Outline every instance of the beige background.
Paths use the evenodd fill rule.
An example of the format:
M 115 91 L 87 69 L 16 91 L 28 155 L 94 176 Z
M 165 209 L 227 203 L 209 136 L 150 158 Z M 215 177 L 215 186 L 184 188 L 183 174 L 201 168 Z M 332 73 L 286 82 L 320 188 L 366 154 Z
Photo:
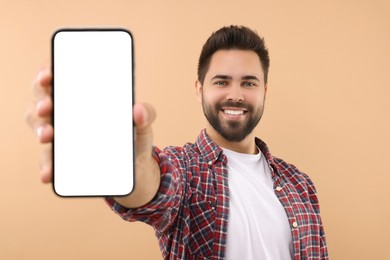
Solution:
M 388 160 L 390 140 L 389 104 L 390 92 L 389 80 L 390 72 L 390 2 L 385 0 L 336 0 L 326 1 L 306 0 L 284 1 L 246 0 L 234 1 L 226 0 L 104 1 L 91 0 L 45 1 L 0 0 L 0 211 L 0 259 L 161 259 L 153 229 L 143 223 L 126 223 L 108 209 L 101 199 L 62 199 L 54 195 L 51 186 L 39 183 L 38 172 L 41 147 L 24 121 L 25 108 L 32 98 L 31 83 L 41 65 L 50 59 L 50 36 L 59 27 L 114 26 L 129 28 L 135 37 L 136 73 L 136 99 L 154 104 L 159 114 L 155 124 L 155 142 L 158 146 L 181 145 L 188 141 L 193 141 L 204 125 L 203 115 L 195 97 L 194 85 L 197 60 L 202 45 L 211 32 L 224 25 L 241 24 L 249 26 L 265 36 L 271 57 L 269 88 L 264 118 L 255 132 L 270 145 L 273 153 L 295 164 L 312 177 L 318 189 L 331 259 L 390 259 L 389 242 L 390 201 Z

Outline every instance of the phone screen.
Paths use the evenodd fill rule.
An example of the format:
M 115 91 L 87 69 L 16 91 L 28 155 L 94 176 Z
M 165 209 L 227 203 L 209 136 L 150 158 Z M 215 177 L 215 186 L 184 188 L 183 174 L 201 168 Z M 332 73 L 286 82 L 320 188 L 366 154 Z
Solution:
M 53 84 L 52 90 L 54 139 L 53 144 L 53 183 L 55 192 L 61 196 L 120 196 L 130 194 L 134 185 L 133 112 L 133 42 L 131 34 L 127 30 L 117 29 L 64 29 L 56 31 L 52 38 L 52 62 Z

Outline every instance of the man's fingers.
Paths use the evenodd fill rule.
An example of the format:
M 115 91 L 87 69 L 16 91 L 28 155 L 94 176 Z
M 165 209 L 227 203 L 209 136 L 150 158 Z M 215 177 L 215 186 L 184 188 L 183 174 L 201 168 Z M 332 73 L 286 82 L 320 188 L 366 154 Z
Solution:
M 47 143 L 52 141 L 53 137 L 53 129 L 51 125 L 51 121 L 52 103 L 50 94 L 51 88 L 50 89 L 52 78 L 51 73 L 50 66 L 46 66 L 42 69 L 41 69 L 34 81 L 33 88 L 35 101 L 30 104 L 27 110 L 25 118 L 27 123 L 32 129 L 36 134 L 38 138 L 41 143 Z
M 51 98 L 51 90 L 52 80 L 51 67 L 47 65 L 41 69 L 33 82 L 33 89 L 34 101 L 29 106 L 26 112 L 25 119 L 27 123 L 35 133 L 40 143 L 48 143 L 52 142 L 54 135 L 54 131 L 51 122 L 52 103 Z M 51 144 L 45 145 L 41 160 L 40 167 L 41 181 L 44 183 L 48 183 L 52 181 L 52 171 Z
M 43 97 L 50 96 L 52 79 L 51 70 L 49 66 L 45 66 L 47 67 L 42 68 L 35 79 L 33 85 L 33 91 L 35 98 L 36 102 L 37 101 L 43 98 Z
M 52 82 L 52 76 L 51 67 L 52 66 L 48 65 L 46 67 L 41 70 L 38 76 L 38 77 L 40 81 L 41 86 L 42 86 L 46 88 L 51 86 Z
M 38 138 L 41 143 L 48 143 L 52 142 L 54 136 L 54 132 L 53 127 L 49 124 L 45 124 L 43 125 L 37 126 L 36 130 L 36 134 Z
M 54 135 L 54 131 L 52 126 L 51 123 L 50 117 L 48 115 L 43 117 L 37 115 L 40 114 L 44 115 L 51 112 L 50 109 L 51 104 L 44 105 L 47 107 L 41 109 L 41 110 L 37 109 L 35 104 L 31 104 L 29 109 L 28 109 L 26 114 L 25 119 L 27 123 L 35 133 L 40 143 L 47 143 L 52 141 Z
M 50 97 L 45 97 L 43 98 L 37 102 L 36 107 L 37 112 L 38 116 L 43 117 L 50 117 L 53 108 L 52 103 L 52 101 Z
M 36 85 L 39 85 L 45 88 L 50 87 L 52 82 L 52 78 L 51 67 L 50 65 L 45 65 L 44 67 L 40 69 L 36 78 Z

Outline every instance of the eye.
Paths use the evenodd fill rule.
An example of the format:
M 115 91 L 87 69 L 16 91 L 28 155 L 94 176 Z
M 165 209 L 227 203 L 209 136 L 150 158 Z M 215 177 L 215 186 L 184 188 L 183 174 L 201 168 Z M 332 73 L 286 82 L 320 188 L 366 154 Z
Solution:
M 214 85 L 222 86 L 226 86 L 227 84 L 227 82 L 225 81 L 218 81 L 214 82 Z
M 246 87 L 253 87 L 257 86 L 255 83 L 251 82 L 243 82 L 243 84 L 242 85 Z

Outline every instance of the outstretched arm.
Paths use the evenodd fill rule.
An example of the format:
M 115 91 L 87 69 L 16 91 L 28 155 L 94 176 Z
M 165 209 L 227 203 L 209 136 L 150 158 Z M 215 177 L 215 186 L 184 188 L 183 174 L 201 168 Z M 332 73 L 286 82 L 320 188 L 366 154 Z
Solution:
M 133 208 L 141 206 L 152 200 L 158 190 L 160 183 L 160 171 L 158 163 L 152 156 L 152 145 L 153 141 L 152 124 L 156 115 L 154 108 L 148 104 L 135 104 L 133 108 L 133 115 L 136 128 L 135 143 L 136 150 L 135 175 L 135 186 L 133 191 L 129 196 L 113 198 L 121 205 L 128 208 Z M 39 142 L 46 145 L 42 154 L 40 174 L 42 182 L 47 183 L 51 183 L 53 175 L 51 150 L 54 133 L 51 116 L 53 107 L 51 96 L 52 82 L 52 78 L 50 66 L 45 66 L 39 73 L 33 83 L 33 90 L 34 100 L 27 111 L 26 118 L 27 123 L 37 135 Z

